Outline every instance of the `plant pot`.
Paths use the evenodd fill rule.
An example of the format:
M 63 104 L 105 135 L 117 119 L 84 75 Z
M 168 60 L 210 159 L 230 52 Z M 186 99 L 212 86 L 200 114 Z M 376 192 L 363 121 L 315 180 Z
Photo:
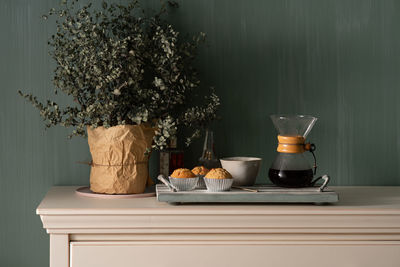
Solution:
M 92 162 L 90 176 L 90 190 L 97 193 L 114 194 L 127 194 L 144 193 L 147 184 L 152 182 L 149 176 L 148 163 L 149 155 L 145 153 L 147 148 L 151 147 L 152 142 L 155 130 L 143 125 L 120 125 L 108 128 L 100 127 L 94 128 L 88 127 L 87 129 L 89 146 L 92 157 Z

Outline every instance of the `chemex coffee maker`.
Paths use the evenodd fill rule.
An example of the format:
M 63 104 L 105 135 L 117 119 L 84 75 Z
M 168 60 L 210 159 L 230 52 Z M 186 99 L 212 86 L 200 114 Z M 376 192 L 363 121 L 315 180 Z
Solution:
M 318 180 L 323 179 L 325 181 L 321 188 L 325 187 L 329 180 L 329 176 L 325 175 L 314 179 L 314 175 L 316 175 L 317 166 L 314 151 L 316 147 L 314 144 L 306 143 L 306 138 L 317 120 L 316 117 L 304 115 L 270 115 L 274 125 L 278 131 L 278 146 L 277 148 L 278 154 L 271 167 L 269 170 L 269 178 L 276 186 L 293 188 L 308 187 L 314 186 Z M 311 166 L 305 155 L 306 151 L 311 152 L 314 159 L 314 165 Z

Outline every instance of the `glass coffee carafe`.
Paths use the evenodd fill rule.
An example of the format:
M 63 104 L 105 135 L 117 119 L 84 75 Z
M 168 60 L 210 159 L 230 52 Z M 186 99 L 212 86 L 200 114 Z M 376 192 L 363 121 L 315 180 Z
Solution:
M 278 131 L 278 146 L 277 148 L 278 154 L 271 166 L 269 170 L 269 178 L 275 185 L 283 187 L 289 187 L 293 188 L 313 186 L 321 177 L 317 178 L 313 182 L 313 178 L 316 173 L 316 160 L 314 152 L 316 145 L 305 142 L 307 136 L 310 132 L 317 120 L 315 117 L 302 115 L 270 115 L 274 125 Z M 304 154 L 307 151 L 311 152 L 314 158 L 314 164 L 312 167 Z

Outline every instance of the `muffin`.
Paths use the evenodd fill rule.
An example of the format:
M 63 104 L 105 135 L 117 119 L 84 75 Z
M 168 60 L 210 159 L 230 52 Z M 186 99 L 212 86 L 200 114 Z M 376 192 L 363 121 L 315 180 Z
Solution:
M 210 170 L 205 177 L 205 178 L 212 179 L 232 179 L 232 175 L 226 170 L 222 168 L 215 168 L 211 170 Z
M 170 177 L 175 178 L 193 178 L 197 177 L 193 172 L 188 169 L 184 168 L 180 168 L 175 170 L 174 170 Z
M 204 178 L 205 183 L 208 191 L 213 192 L 217 192 L 228 191 L 230 190 L 233 183 L 232 175 L 226 170 L 222 168 L 216 168 L 211 170 L 210 170 Z
M 203 166 L 197 166 L 192 169 L 192 173 L 194 173 L 196 175 L 203 175 L 203 176 L 207 174 L 209 171 L 209 169 L 208 169 Z
M 192 190 L 196 187 L 198 183 L 199 177 L 192 173 L 189 169 L 181 168 L 179 169 L 174 170 L 174 172 L 170 175 L 169 179 L 172 185 L 179 191 L 188 191 Z
M 193 168 L 192 171 L 194 174 L 199 176 L 198 184 L 197 184 L 196 188 L 202 189 L 206 188 L 206 185 L 203 178 L 209 171 L 209 169 L 208 169 L 203 166 L 197 166 Z

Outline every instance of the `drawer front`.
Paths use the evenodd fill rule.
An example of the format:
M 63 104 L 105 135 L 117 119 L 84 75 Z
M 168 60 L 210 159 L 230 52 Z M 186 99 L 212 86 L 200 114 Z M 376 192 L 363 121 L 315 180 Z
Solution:
M 253 244 L 237 243 L 185 243 L 180 244 L 165 242 L 155 242 L 143 244 L 143 242 L 109 242 L 71 242 L 70 249 L 71 256 L 70 263 L 71 267 L 190 267 L 203 267 L 207 266 L 230 267 L 242 267 L 247 266 L 256 267 L 260 266 L 283 267 L 293 266 L 302 267 L 322 266 L 327 267 L 371 267 L 400 267 L 400 242 L 370 242 L 322 244 L 306 242 L 296 244 L 274 243 Z

